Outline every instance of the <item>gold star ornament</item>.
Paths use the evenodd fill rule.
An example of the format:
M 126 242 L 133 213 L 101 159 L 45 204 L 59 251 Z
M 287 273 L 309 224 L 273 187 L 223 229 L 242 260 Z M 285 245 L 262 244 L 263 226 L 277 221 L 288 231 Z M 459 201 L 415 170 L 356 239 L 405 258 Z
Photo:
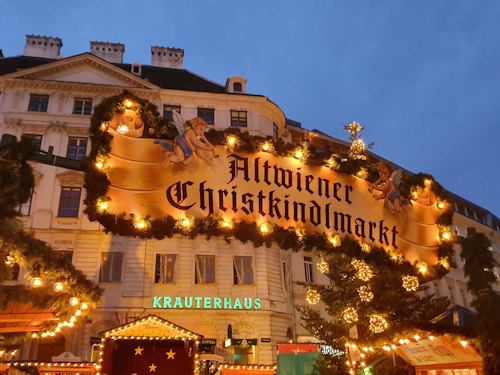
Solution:
M 156 369 L 157 367 L 153 362 L 152 365 L 148 366 L 149 368 L 149 372 L 156 372 Z
M 174 357 L 176 353 L 172 351 L 172 350 L 171 348 L 169 352 L 167 352 L 166 351 L 167 357 L 168 355 L 167 360 L 170 359 L 174 359 Z
M 141 348 L 139 345 L 136 349 L 135 347 L 135 355 L 142 355 L 142 350 L 143 352 L 144 348 Z

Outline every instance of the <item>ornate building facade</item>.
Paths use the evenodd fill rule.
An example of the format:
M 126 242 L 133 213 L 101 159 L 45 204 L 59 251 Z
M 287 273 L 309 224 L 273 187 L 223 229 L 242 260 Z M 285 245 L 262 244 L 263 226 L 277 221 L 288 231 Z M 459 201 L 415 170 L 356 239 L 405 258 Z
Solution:
M 177 236 L 162 240 L 129 238 L 106 234 L 98 223 L 89 221 L 82 208 L 85 195 L 83 172 L 33 163 L 36 185 L 31 201 L 20 207 L 24 225 L 41 239 L 72 259 L 73 264 L 105 289 L 102 304 L 74 329 L 64 329 L 58 341 L 27 340 L 20 355 L 22 359 L 48 360 L 63 351 L 72 353 L 84 360 L 94 360 L 99 333 L 148 314 L 155 314 L 206 337 L 208 346 L 227 363 L 246 364 L 276 364 L 276 343 L 291 341 L 306 342 L 314 339 L 301 327 L 295 305 L 304 303 L 305 291 L 294 282 L 328 283 L 328 279 L 316 269 L 317 260 L 312 253 L 290 253 L 276 247 L 255 247 L 235 241 L 193 239 Z M 123 63 L 124 45 L 91 41 L 90 52 L 66 58 L 60 57 L 61 39 L 28 35 L 24 56 L 0 58 L 0 134 L 27 135 L 43 150 L 53 147 L 53 154 L 81 161 L 90 151 L 89 128 L 93 108 L 105 98 L 126 90 L 155 104 L 163 117 L 170 118 L 175 110 L 187 119 L 201 117 L 214 129 L 237 127 L 254 135 L 270 136 L 298 143 L 308 132 L 297 123 L 287 120 L 282 110 L 267 97 L 246 93 L 246 80 L 238 76 L 228 78 L 225 85 L 216 84 L 183 68 L 184 50 L 155 46 L 151 48 L 151 65 Z M 463 237 L 467 227 L 472 226 L 492 239 L 494 256 L 500 261 L 500 221 L 492 213 L 454 195 L 455 212 L 454 232 Z M 428 289 L 429 293 L 449 297 L 453 304 L 470 308 L 471 297 L 468 293 L 458 253 L 456 259 L 458 267 Z M 312 141 L 318 147 L 346 145 L 341 141 L 319 133 Z M 11 282 L 24 283 L 22 268 L 18 279 Z

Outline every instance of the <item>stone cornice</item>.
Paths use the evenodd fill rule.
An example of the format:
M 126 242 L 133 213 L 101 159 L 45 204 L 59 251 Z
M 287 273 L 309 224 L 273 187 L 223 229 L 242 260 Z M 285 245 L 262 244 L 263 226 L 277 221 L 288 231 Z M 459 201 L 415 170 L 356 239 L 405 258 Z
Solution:
M 63 72 L 78 67 L 87 66 L 91 66 L 100 70 L 110 76 L 118 77 L 120 79 L 124 81 L 129 82 L 131 87 L 145 88 L 152 90 L 158 88 L 157 86 L 117 67 L 89 53 L 85 53 L 80 55 L 70 57 L 34 67 L 11 73 L 4 76 L 7 78 L 17 78 L 38 79 L 45 76 L 60 72 Z
M 77 95 L 111 96 L 117 95 L 126 89 L 139 96 L 150 100 L 159 98 L 159 90 L 152 90 L 148 88 L 144 88 L 121 86 L 100 85 L 96 84 L 72 82 L 42 80 L 18 78 L 12 78 L 5 82 L 5 89 L 43 89 L 53 91 L 64 91 L 76 96 Z

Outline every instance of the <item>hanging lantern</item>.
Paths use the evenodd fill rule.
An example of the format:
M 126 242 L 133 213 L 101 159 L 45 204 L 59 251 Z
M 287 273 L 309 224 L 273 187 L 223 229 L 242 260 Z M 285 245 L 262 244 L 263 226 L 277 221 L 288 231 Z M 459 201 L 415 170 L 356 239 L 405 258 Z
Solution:
M 315 304 L 319 303 L 320 299 L 320 295 L 319 294 L 316 290 L 311 289 L 307 291 L 306 296 L 306 301 L 310 304 Z
M 369 328 L 372 333 L 380 333 L 384 331 L 388 328 L 388 324 L 387 322 L 382 316 L 378 315 L 374 315 L 370 317 L 369 324 Z
M 358 292 L 360 299 L 364 302 L 370 302 L 373 298 L 373 293 L 370 288 L 371 287 L 365 286 L 360 286 L 362 287 L 358 288 Z
M 419 286 L 419 279 L 415 276 L 414 276 L 407 275 L 402 277 L 402 284 L 406 291 L 411 292 L 415 292 L 418 290 Z
M 349 307 L 345 309 L 342 314 L 342 318 L 348 323 L 350 323 L 350 324 L 355 322 L 358 321 L 358 314 L 356 310 L 352 307 Z
M 321 273 L 325 274 L 329 272 L 329 265 L 326 261 L 325 259 L 321 258 L 321 261 L 317 263 L 317 268 Z

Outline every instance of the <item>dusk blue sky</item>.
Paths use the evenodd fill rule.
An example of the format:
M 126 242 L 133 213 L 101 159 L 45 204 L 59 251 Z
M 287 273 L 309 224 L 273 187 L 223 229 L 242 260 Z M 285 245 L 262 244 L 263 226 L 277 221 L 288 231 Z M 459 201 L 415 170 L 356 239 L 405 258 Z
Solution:
M 4 2 L 0 16 L 1 48 L 5 57 L 23 54 L 26 33 L 60 37 L 63 42 L 62 54 L 67 57 L 89 51 L 89 41 L 107 41 L 125 44 L 124 62 L 150 64 L 150 46 L 155 45 L 185 48 L 184 67 L 223 85 L 229 76 L 240 75 L 248 79 L 247 89 L 249 93 L 266 95 L 282 109 L 287 117 L 300 122 L 307 129 L 316 128 L 342 140 L 348 140 L 342 125 L 356 120 L 366 127 L 362 138 L 375 142 L 373 152 L 413 172 L 428 172 L 447 189 L 500 216 L 500 1 L 447 0 L 341 1 L 252 1 L 248 0 L 186 1 L 36 1 L 19 0 Z

